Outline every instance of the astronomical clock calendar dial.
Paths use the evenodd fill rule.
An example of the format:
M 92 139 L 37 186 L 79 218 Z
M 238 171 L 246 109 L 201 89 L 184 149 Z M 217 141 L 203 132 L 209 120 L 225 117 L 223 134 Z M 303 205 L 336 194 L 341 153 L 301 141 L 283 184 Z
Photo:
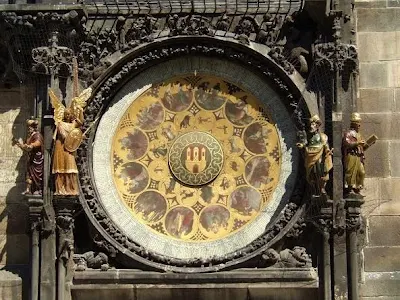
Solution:
M 266 209 L 279 180 L 281 165 L 281 159 L 279 134 L 269 112 L 252 94 L 238 86 L 216 77 L 208 76 L 182 76 L 150 87 L 135 99 L 120 120 L 112 139 L 111 152 L 111 174 L 120 200 L 133 217 L 152 232 L 165 238 L 197 243 L 218 240 L 240 231 L 245 227 L 250 225 L 261 212 Z

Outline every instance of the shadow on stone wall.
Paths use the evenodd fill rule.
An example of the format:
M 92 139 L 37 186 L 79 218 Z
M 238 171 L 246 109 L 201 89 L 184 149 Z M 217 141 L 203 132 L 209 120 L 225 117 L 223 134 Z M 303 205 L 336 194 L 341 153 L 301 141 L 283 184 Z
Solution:
M 21 138 L 25 140 L 26 136 L 26 119 L 30 117 L 31 110 L 28 104 L 33 103 L 33 90 L 26 85 L 22 86 L 5 89 L 0 89 L 0 97 L 2 100 L 0 103 L 0 171 L 0 269 L 14 273 L 22 278 L 22 299 L 28 299 L 28 294 L 30 281 L 29 270 L 30 247 L 29 232 L 29 210 L 27 201 L 22 194 L 26 186 L 25 180 L 26 164 L 26 156 L 13 142 L 13 138 Z M 20 299 L 20 294 L 16 293 L 12 298 L 7 297 L 7 300 Z M 0 282 L 2 280 L 0 272 Z

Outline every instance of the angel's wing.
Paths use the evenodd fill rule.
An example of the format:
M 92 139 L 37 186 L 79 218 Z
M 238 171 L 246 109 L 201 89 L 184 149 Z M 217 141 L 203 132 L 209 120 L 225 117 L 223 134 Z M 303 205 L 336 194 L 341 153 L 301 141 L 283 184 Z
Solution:
M 53 90 L 51 89 L 49 89 L 49 95 L 51 102 L 52 105 L 54 109 L 54 119 L 56 123 L 63 121 L 64 115 L 65 107 L 60 100 L 55 94 Z
M 91 96 L 92 92 L 92 88 L 90 87 L 81 92 L 79 96 L 73 98 L 72 100 L 71 107 L 79 107 L 82 109 L 86 106 L 87 102 L 87 101 Z

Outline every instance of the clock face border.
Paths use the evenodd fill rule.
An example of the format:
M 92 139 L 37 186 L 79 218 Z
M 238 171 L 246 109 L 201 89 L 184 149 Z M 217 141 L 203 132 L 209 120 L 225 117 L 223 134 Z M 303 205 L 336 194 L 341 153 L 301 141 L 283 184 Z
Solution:
M 100 201 L 112 222 L 131 240 L 150 251 L 166 256 L 183 260 L 199 258 L 204 259 L 210 259 L 214 257 L 221 257 L 231 252 L 244 247 L 263 234 L 265 229 L 279 209 L 288 203 L 296 182 L 299 154 L 295 151 L 296 133 L 295 127 L 280 95 L 261 78 L 245 68 L 237 64 L 212 58 L 194 57 L 174 59 L 151 67 L 124 85 L 116 95 L 99 122 L 93 146 L 93 174 Z M 112 139 L 122 116 L 136 99 L 151 88 L 152 84 L 169 80 L 173 76 L 184 76 L 193 73 L 194 66 L 197 74 L 208 74 L 225 80 L 242 87 L 250 92 L 268 108 L 275 123 L 279 137 L 282 165 L 280 171 L 279 181 L 273 195 L 268 208 L 260 213 L 251 224 L 236 234 L 220 239 L 199 244 L 188 241 L 176 240 L 152 234 L 149 240 L 149 231 L 144 224 L 135 221 L 126 206 L 122 203 L 113 183 L 110 161 Z M 173 75 L 169 70 L 175 70 Z

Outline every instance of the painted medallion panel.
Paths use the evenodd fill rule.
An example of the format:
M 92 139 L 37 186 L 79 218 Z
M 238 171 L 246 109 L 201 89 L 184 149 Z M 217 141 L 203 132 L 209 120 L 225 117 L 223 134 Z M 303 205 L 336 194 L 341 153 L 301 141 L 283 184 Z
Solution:
M 151 87 L 134 100 L 121 119 L 113 138 L 111 154 L 113 180 L 120 198 L 129 210 L 134 218 L 146 226 L 153 232 L 168 238 L 193 242 L 203 242 L 221 239 L 233 234 L 247 226 L 263 211 L 267 208 L 279 180 L 281 165 L 281 157 L 278 131 L 269 113 L 253 95 L 240 87 L 217 77 L 209 76 L 180 76 Z

